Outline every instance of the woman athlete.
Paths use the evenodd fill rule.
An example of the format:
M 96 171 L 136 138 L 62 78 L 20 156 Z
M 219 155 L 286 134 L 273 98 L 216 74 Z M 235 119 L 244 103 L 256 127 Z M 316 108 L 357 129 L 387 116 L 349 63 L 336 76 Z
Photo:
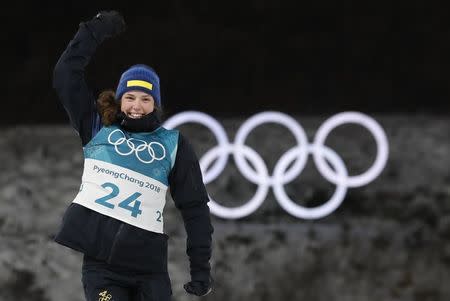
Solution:
M 171 285 L 167 267 L 167 236 L 164 232 L 163 213 L 167 189 L 169 190 L 176 206 L 180 210 L 187 234 L 187 253 L 189 257 L 191 280 L 183 286 L 188 293 L 200 296 L 208 294 L 212 288 L 210 269 L 211 248 L 213 230 L 207 203 L 209 199 L 202 178 L 197 157 L 187 140 L 176 130 L 167 130 L 161 126 L 161 102 L 159 77 L 152 68 L 141 64 L 132 66 L 121 75 L 116 91 L 103 91 L 96 101 L 85 80 L 85 69 L 98 46 L 106 39 L 118 35 L 126 29 L 123 17 L 116 11 L 103 11 L 90 20 L 80 23 L 78 31 L 70 42 L 57 63 L 54 72 L 54 86 L 73 126 L 81 139 L 85 161 L 81 187 L 79 192 L 64 214 L 61 226 L 55 237 L 56 242 L 83 253 L 82 281 L 87 301 L 128 301 L 165 301 L 171 298 Z

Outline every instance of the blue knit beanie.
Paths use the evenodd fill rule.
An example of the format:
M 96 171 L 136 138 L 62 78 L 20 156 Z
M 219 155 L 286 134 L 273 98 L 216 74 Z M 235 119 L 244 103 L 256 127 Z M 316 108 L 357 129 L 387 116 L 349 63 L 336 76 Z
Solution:
M 160 87 L 160 83 L 159 78 L 155 71 L 150 67 L 146 65 L 142 64 L 132 66 L 122 74 L 117 87 L 116 92 L 116 100 L 119 101 L 123 95 L 125 93 L 132 90 L 138 90 L 150 94 L 154 99 L 157 106 L 161 107 Z

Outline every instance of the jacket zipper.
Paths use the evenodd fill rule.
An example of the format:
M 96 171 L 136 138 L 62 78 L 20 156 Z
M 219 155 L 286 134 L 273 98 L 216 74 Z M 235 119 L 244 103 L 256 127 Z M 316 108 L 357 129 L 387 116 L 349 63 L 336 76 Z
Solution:
M 114 240 L 111 249 L 110 254 L 107 261 L 109 263 L 111 263 L 112 256 L 119 236 L 123 228 L 124 224 L 123 222 L 119 227 L 119 228 L 114 237 Z

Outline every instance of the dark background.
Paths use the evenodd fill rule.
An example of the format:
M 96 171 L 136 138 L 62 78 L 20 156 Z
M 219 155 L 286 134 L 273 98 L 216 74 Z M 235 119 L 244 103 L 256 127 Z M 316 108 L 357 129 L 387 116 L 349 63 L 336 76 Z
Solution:
M 132 64 L 145 63 L 154 67 L 161 76 L 163 105 L 168 115 L 189 109 L 202 111 L 220 116 L 248 115 L 263 110 L 275 110 L 306 115 L 335 113 L 346 110 L 358 110 L 366 113 L 449 114 L 449 80 L 450 58 L 449 11 L 445 2 L 429 1 L 325 1 L 214 1 L 198 0 L 194 1 L 148 1 L 142 2 L 110 1 L 106 2 L 56 1 L 10 2 L 8 9 L 2 9 L 2 17 L 5 22 L 2 62 L 6 91 L 0 124 L 64 123 L 68 120 L 51 86 L 52 70 L 58 58 L 76 31 L 80 21 L 89 20 L 101 9 L 115 9 L 122 12 L 128 25 L 126 33 L 101 45 L 88 68 L 88 80 L 95 93 L 108 88 L 115 88 L 120 74 Z

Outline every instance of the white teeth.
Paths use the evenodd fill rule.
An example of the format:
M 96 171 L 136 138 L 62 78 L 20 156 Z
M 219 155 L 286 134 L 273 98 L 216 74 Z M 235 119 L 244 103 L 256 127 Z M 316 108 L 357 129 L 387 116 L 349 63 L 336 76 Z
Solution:
M 129 113 L 128 115 L 133 118 L 139 118 L 143 116 L 143 114 L 137 114 Z

